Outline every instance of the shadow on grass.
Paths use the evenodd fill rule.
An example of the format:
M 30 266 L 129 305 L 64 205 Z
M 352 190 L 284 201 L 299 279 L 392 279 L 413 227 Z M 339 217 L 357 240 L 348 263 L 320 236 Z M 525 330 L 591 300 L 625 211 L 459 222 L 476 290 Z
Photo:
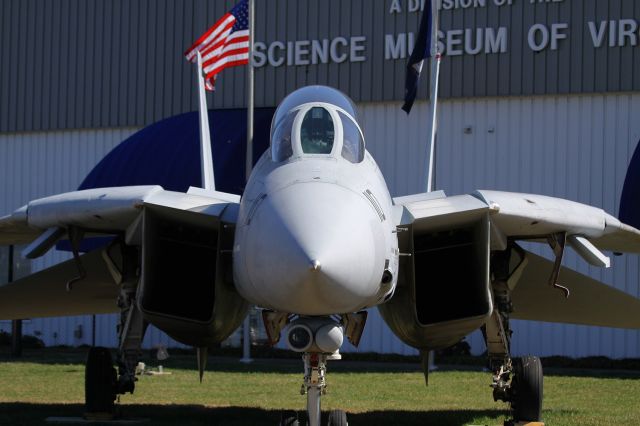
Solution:
M 303 373 L 303 364 L 300 357 L 292 358 L 257 358 L 251 363 L 247 364 L 239 362 L 239 358 L 228 356 L 209 356 L 207 364 L 207 371 L 231 372 L 268 373 Z M 0 363 L 33 363 L 47 365 L 63 365 L 68 368 L 69 364 L 84 366 L 89 349 L 73 349 L 57 350 L 48 348 L 24 351 L 23 356 L 15 359 L 5 353 L 0 352 Z M 387 372 L 391 373 L 412 372 L 422 371 L 419 363 L 405 362 L 380 362 L 349 360 L 349 356 L 345 354 L 343 360 L 329 362 L 329 370 L 336 372 L 382 373 Z M 146 351 L 139 360 L 150 367 L 162 364 L 165 369 L 197 371 L 196 355 L 180 353 L 172 356 L 167 360 L 159 361 Z M 114 349 L 112 356 L 114 360 L 116 354 Z
M 238 358 L 233 356 L 209 356 L 207 371 L 228 372 L 271 373 L 301 373 L 303 368 L 300 358 L 258 358 L 249 364 L 240 363 Z M 89 348 L 50 348 L 25 350 L 23 356 L 19 358 L 11 358 L 5 348 L 0 348 L 0 363 L 34 363 L 46 365 L 65 365 L 68 371 L 70 364 L 83 368 Z M 419 364 L 411 361 L 403 362 L 377 362 L 366 360 L 351 359 L 350 354 L 343 354 L 343 360 L 329 362 L 329 372 L 380 373 L 403 373 L 422 372 Z M 639 380 L 640 376 L 640 370 L 597 369 L 574 367 L 547 367 L 543 359 L 544 376 L 606 378 Z M 145 351 L 140 361 L 151 367 L 156 366 L 161 363 L 166 369 L 196 371 L 196 357 L 183 350 L 173 355 L 167 360 L 161 362 L 156 360 L 149 351 Z M 482 366 L 474 365 L 452 365 L 440 364 L 436 373 L 452 371 L 467 371 L 478 372 L 482 371 Z M 112 354 L 115 360 L 115 349 Z
M 596 378 L 611 379 L 634 380 L 640 380 L 640 371 L 626 370 L 600 370 L 590 369 L 568 368 L 544 368 L 543 365 L 545 377 L 561 377 Z
M 264 425 L 276 426 L 280 421 L 281 411 L 242 407 L 208 407 L 193 405 L 125 405 L 121 407 L 124 418 L 141 418 L 150 420 L 144 424 L 155 425 L 223 425 L 227 426 Z M 500 425 L 505 421 L 505 412 L 497 410 L 471 410 L 449 411 L 436 410 L 432 411 L 378 411 L 348 414 L 349 426 L 401 425 L 406 426 L 431 424 L 436 425 L 467 425 L 479 418 L 490 418 L 495 420 L 491 424 Z M 47 417 L 77 417 L 83 414 L 83 406 L 79 404 L 39 404 L 17 403 L 0 403 L 0 425 L 42 425 Z M 303 413 L 299 413 L 299 419 L 303 420 Z

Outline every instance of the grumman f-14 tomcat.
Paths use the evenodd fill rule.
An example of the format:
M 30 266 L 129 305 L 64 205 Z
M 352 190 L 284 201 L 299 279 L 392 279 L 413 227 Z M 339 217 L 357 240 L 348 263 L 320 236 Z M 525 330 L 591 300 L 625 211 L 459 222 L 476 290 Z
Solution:
M 103 188 L 72 192 L 35 200 L 0 220 L 0 244 L 30 243 L 22 254 L 32 258 L 46 253 L 59 239 L 69 239 L 75 258 L 0 288 L 0 319 L 10 319 L 115 312 L 120 312 L 117 373 L 106 350 L 94 347 L 88 356 L 86 400 L 89 411 L 109 411 L 117 394 L 133 391 L 141 342 L 147 325 L 152 323 L 177 341 L 196 347 L 202 375 L 207 348 L 224 340 L 241 324 L 251 304 L 262 308 L 265 327 L 272 344 L 284 338 L 290 349 L 302 354 L 309 426 L 320 425 L 320 399 L 326 384 L 326 361 L 339 358 L 344 337 L 357 346 L 365 324 L 366 309 L 377 306 L 386 323 L 402 341 L 423 353 L 452 345 L 474 330 L 482 329 L 486 342 L 494 399 L 509 402 L 515 419 L 535 421 L 541 417 L 543 377 L 539 359 L 531 356 L 519 358 L 510 356 L 510 318 L 640 329 L 640 300 L 560 265 L 567 245 L 593 266 L 609 267 L 609 259 L 601 250 L 640 253 L 640 232 L 600 209 L 570 201 L 538 195 L 479 190 L 471 194 L 451 196 L 435 191 L 392 199 L 381 172 L 366 148 L 354 105 L 343 93 L 327 87 L 311 86 L 292 92 L 279 106 L 272 121 L 270 146 L 253 170 L 242 197 L 193 187 L 185 193 L 167 191 L 158 186 Z M 79 242 L 96 234 L 116 237 L 106 247 L 80 255 Z M 550 245 L 554 260 L 549 260 L 522 249 L 520 240 Z M 346 424 L 345 412 L 335 410 L 329 414 L 329 425 Z

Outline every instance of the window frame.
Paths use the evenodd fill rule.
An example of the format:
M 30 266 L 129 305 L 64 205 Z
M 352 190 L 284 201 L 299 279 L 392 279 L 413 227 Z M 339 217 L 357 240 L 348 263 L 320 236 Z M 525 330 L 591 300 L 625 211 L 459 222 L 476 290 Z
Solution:
M 277 164 L 305 158 L 323 158 L 346 161 L 352 164 L 361 164 L 366 157 L 366 141 L 361 128 L 356 120 L 350 113 L 336 105 L 320 102 L 310 102 L 292 108 L 287 115 L 291 114 L 295 114 L 292 126 L 291 138 L 293 154 L 289 157 L 281 161 L 275 161 L 273 152 L 271 152 L 271 161 Z M 320 107 L 326 110 L 329 114 L 332 120 L 334 128 L 334 141 L 331 152 L 322 154 L 320 153 L 305 153 L 302 149 L 301 131 L 302 123 L 308 112 L 315 107 Z M 359 132 L 363 143 L 363 161 L 354 163 L 345 158 L 342 154 L 342 150 L 344 145 L 344 126 L 342 114 L 355 125 Z M 287 118 L 283 118 L 274 128 L 272 133 L 275 133 L 275 129 Z M 270 142 L 270 150 L 273 149 L 272 139 Z
M 341 141 L 342 147 L 340 151 L 340 157 L 346 161 L 352 164 L 359 164 L 363 162 L 366 156 L 366 142 L 362 130 L 354 118 L 347 113 L 347 112 L 337 108 L 337 114 L 340 118 L 340 120 L 342 135 Z M 358 148 L 361 149 L 360 155 L 357 157 L 361 157 L 357 162 L 353 162 L 346 158 L 343 154 L 345 140 L 344 129 L 345 128 L 344 123 L 343 116 L 353 124 L 357 130 L 360 136 L 359 144 Z
M 336 110 L 337 107 L 333 105 L 325 103 L 314 102 L 301 105 L 297 108 L 298 114 L 294 122 L 294 128 L 293 137 L 295 141 L 293 146 L 294 150 L 294 154 L 293 157 L 300 158 L 335 158 L 339 155 L 336 154 L 338 149 L 342 150 L 342 137 L 343 135 L 342 124 Z M 334 129 L 334 139 L 332 148 L 329 153 L 305 153 L 302 149 L 301 129 L 303 121 L 309 111 L 315 107 L 320 107 L 326 110 L 331 117 Z M 336 126 L 337 121 L 340 125 Z

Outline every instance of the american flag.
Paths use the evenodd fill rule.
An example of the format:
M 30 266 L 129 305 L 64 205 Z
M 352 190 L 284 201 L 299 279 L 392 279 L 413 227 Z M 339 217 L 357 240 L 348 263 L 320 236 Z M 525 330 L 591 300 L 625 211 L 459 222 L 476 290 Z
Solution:
M 232 66 L 248 64 L 249 58 L 249 36 L 248 13 L 248 0 L 241 0 L 231 11 L 227 13 L 202 35 L 185 53 L 186 59 L 192 62 L 197 62 L 197 51 L 201 53 L 207 90 L 213 91 L 217 74 L 224 69 Z

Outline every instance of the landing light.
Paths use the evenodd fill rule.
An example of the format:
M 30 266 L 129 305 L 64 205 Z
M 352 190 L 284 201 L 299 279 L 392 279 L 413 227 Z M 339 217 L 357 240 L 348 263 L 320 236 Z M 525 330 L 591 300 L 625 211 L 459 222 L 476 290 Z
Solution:
M 298 352 L 303 352 L 307 350 L 312 345 L 313 339 L 313 335 L 309 327 L 303 324 L 298 324 L 293 326 L 288 330 L 287 341 L 290 348 L 291 349 Z

